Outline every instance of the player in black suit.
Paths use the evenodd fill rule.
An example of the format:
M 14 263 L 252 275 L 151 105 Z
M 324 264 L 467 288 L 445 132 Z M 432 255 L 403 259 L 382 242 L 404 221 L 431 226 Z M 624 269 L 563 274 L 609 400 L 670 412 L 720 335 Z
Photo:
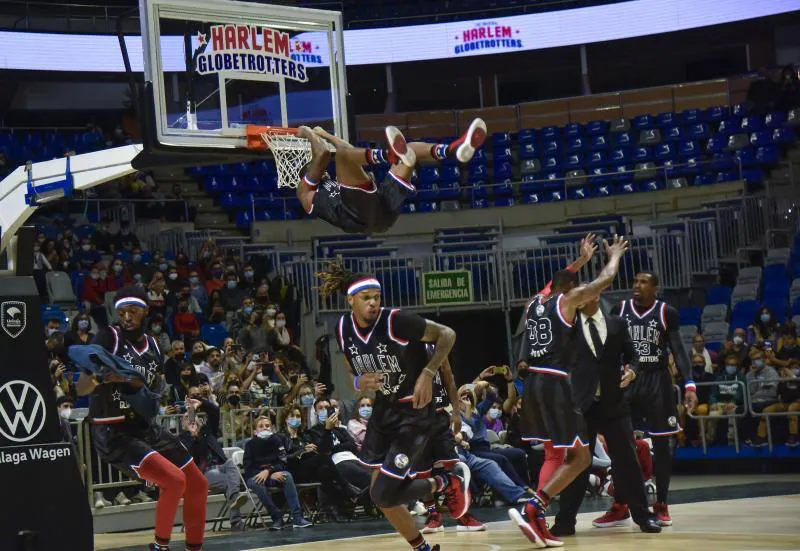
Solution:
M 462 163 L 468 162 L 485 141 L 487 129 L 483 119 L 474 119 L 464 134 L 450 144 L 434 144 L 418 142 L 407 143 L 400 130 L 393 126 L 386 127 L 387 149 L 368 149 L 356 147 L 318 127 L 313 130 L 302 125 L 298 130 L 298 136 L 309 140 L 313 158 L 301 171 L 296 193 L 307 213 L 314 213 L 320 218 L 346 232 L 368 234 L 385 232 L 396 222 L 407 196 L 416 191 L 410 180 L 417 162 L 439 162 L 448 158 L 455 159 Z M 363 166 L 390 163 L 390 171 L 382 182 L 377 182 L 363 170 Z M 336 179 L 327 174 L 330 152 L 321 139 L 325 138 L 336 147 Z
M 414 470 L 419 465 L 437 426 L 432 382 L 455 342 L 455 332 L 450 328 L 400 310 L 381 308 L 381 285 L 374 277 L 354 274 L 343 269 L 340 265 L 332 264 L 328 271 L 316 275 L 321 278 L 320 293 L 324 298 L 337 291 L 345 294 L 352 311 L 341 317 L 337 326 L 337 341 L 349 364 L 354 388 L 359 393 L 376 391 L 376 397 L 361 451 L 360 461 L 373 469 L 370 492 L 372 499 L 399 533 L 408 541 L 414 551 L 433 551 L 419 531 L 406 506 L 408 502 L 421 499 L 432 492 L 443 492 L 451 514 L 455 518 L 463 517 L 469 506 L 470 473 L 466 465 L 459 463 L 449 472 L 434 473 L 432 478 L 418 479 Z M 429 357 L 424 343 L 435 343 L 433 354 Z
M 649 510 L 633 439 L 633 429 L 627 404 L 622 391 L 636 378 L 638 367 L 626 321 L 618 316 L 610 315 L 600 309 L 600 301 L 595 299 L 582 307 L 577 318 L 573 362 L 571 370 L 571 383 L 575 404 L 586 420 L 591 448 L 593 450 L 598 432 L 604 435 L 612 461 L 616 494 L 629 505 L 635 521 L 644 532 L 660 532 L 661 528 Z M 556 537 L 575 534 L 576 515 L 583 500 L 589 479 L 590 469 L 586 469 L 560 496 L 559 511 L 551 531 Z

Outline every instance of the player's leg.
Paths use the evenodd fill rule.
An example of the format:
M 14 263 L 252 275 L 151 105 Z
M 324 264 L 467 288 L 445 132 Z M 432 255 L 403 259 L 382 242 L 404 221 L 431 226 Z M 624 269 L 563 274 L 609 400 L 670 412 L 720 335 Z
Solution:
M 367 185 L 369 190 L 375 187 L 371 178 L 364 169 L 364 165 L 372 164 L 370 155 L 372 151 L 382 151 L 380 150 L 373 150 L 357 147 L 334 135 L 329 133 L 321 127 L 315 127 L 314 132 L 319 136 L 332 143 L 336 148 L 336 154 L 334 159 L 336 167 L 336 179 L 342 186 L 364 189 Z M 381 157 L 380 161 L 389 162 L 388 158 Z
M 296 190 L 296 194 L 306 212 L 309 213 L 313 210 L 313 200 L 316 192 L 316 188 L 327 168 L 330 160 L 330 152 L 326 146 L 313 130 L 305 126 L 298 127 L 298 137 L 307 139 L 310 143 L 312 155 L 311 161 L 306 165 L 304 174 L 300 178 Z
M 417 527 L 405 503 L 409 501 L 418 499 L 435 490 L 433 479 L 419 480 L 404 480 L 407 484 L 401 486 L 393 482 L 389 476 L 377 469 L 372 473 L 371 495 L 373 502 L 382 511 L 386 518 L 395 529 L 409 544 L 414 551 L 430 551 L 430 548 Z M 403 498 L 406 496 L 414 493 L 413 497 Z
M 550 480 L 555 472 L 562 464 L 566 455 L 566 451 L 562 448 L 555 448 L 551 442 L 547 441 L 544 444 L 544 462 L 540 470 L 537 489 L 542 489 L 546 483 Z
M 668 526 L 672 524 L 667 505 L 673 459 L 674 436 L 681 432 L 681 428 L 677 421 L 678 415 L 676 398 L 669 373 L 666 370 L 652 373 L 643 386 L 643 390 L 649 390 L 650 399 L 645 412 L 649 433 L 652 439 L 654 456 L 653 467 L 655 477 L 657 497 L 656 502 L 653 507 L 658 523 L 663 526 Z

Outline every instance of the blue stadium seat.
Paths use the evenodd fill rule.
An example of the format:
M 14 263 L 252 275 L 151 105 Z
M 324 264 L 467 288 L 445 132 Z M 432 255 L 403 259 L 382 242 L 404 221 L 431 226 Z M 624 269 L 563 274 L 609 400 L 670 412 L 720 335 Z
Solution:
M 711 154 L 722 152 L 727 146 L 727 140 L 725 137 L 715 136 L 709 139 L 706 145 L 706 153 Z
M 741 178 L 749 184 L 762 184 L 764 180 L 765 176 L 764 169 L 757 167 L 753 167 L 749 168 L 746 168 L 742 170 Z
M 714 286 L 707 289 L 706 300 L 706 305 L 725 305 L 730 306 L 732 292 L 732 288 L 728 286 Z
M 589 182 L 595 185 L 600 185 L 609 183 L 611 181 L 611 177 L 607 168 L 603 166 L 596 166 L 590 171 L 590 175 Z
M 609 151 L 608 162 L 611 163 L 622 163 L 629 162 L 631 158 L 631 150 L 627 148 L 616 148 Z
M 740 127 L 742 131 L 747 133 L 760 131 L 766 128 L 764 122 L 764 118 L 759 116 L 747 116 L 742 119 Z
M 719 125 L 717 130 L 717 134 L 721 136 L 727 136 L 739 132 L 741 127 L 741 120 L 734 118 L 732 119 L 722 120 Z
M 738 103 L 731 105 L 730 109 L 732 114 L 738 117 L 743 117 L 747 115 L 751 110 L 751 105 L 747 103 Z
M 544 141 L 557 140 L 560 136 L 560 131 L 559 127 L 555 126 L 546 126 L 539 131 L 540 138 L 544 143 Z
M 476 181 L 472 183 L 472 185 L 467 187 L 467 196 L 472 199 L 484 199 L 488 197 L 488 191 L 486 185 L 484 181 Z
M 590 151 L 595 151 L 604 150 L 608 148 L 610 144 L 606 136 L 604 135 L 597 135 L 592 137 L 589 146 Z
M 585 185 L 581 185 L 568 188 L 568 198 L 572 200 L 577 200 L 586 199 L 591 197 L 590 187 Z
M 691 139 L 698 140 L 710 138 L 711 134 L 708 124 L 700 122 L 690 125 L 687 129 L 686 133 Z
M 489 206 L 487 199 L 483 198 L 476 198 L 471 201 L 471 208 L 476 209 L 488 208 Z
M 786 121 L 787 117 L 785 112 L 778 111 L 778 112 L 767 113 L 764 118 L 764 125 L 769 129 L 773 129 L 781 127 Z
M 632 127 L 638 130 L 651 129 L 654 125 L 654 120 L 652 116 L 648 114 L 645 114 L 634 117 L 631 122 Z
M 511 164 L 507 162 L 503 162 L 499 164 L 495 164 L 494 171 L 494 175 L 495 179 L 501 179 L 512 178 L 513 172 Z
M 495 149 L 493 154 L 495 165 L 499 162 L 511 162 L 513 158 L 511 148 L 509 147 L 502 147 Z
M 616 147 L 627 147 L 633 145 L 634 141 L 631 132 L 621 132 L 613 135 L 613 145 Z
M 638 183 L 639 191 L 645 192 L 656 191 L 660 190 L 664 188 L 664 184 L 662 180 L 656 179 L 648 179 L 650 180 L 645 180 Z
M 583 133 L 583 128 L 581 124 L 577 123 L 569 123 L 563 127 L 563 135 L 567 137 L 580 137 Z
M 631 158 L 633 162 L 638 163 L 647 162 L 653 159 L 653 155 L 651 149 L 646 146 L 639 146 L 633 149 L 633 153 Z
M 520 145 L 528 143 L 536 142 L 536 131 L 533 129 L 523 129 L 518 132 L 517 140 Z
M 416 197 L 421 201 L 429 201 L 434 199 L 437 197 L 439 189 L 437 184 L 433 182 L 427 181 L 421 181 L 417 187 L 417 193 Z
M 674 142 L 682 140 L 684 134 L 682 128 L 678 126 L 674 126 L 666 128 L 662 131 L 662 140 L 668 142 Z
M 420 201 L 418 209 L 418 212 L 423 213 L 427 213 L 436 212 L 439 210 L 439 206 L 438 202 L 434 201 Z
M 754 166 L 756 163 L 756 152 L 754 148 L 750 147 L 746 147 L 746 148 L 735 151 L 734 156 L 735 159 L 741 166 L 746 168 Z
M 678 149 L 678 154 L 682 157 L 693 157 L 697 156 L 701 154 L 701 150 L 700 146 L 698 142 L 694 140 L 687 140 L 681 142 Z
M 800 315 L 800 297 L 797 297 L 793 302 L 791 311 L 793 316 Z
M 676 113 L 672 112 L 663 112 L 658 114 L 656 118 L 656 125 L 660 127 L 674 127 L 677 123 L 678 118 Z
M 496 207 L 505 207 L 514 206 L 515 200 L 513 196 L 511 197 L 495 197 L 494 203 Z
M 585 147 L 586 143 L 583 137 L 579 136 L 575 136 L 568 139 L 566 149 L 568 153 L 581 152 Z
M 509 132 L 493 132 L 492 135 L 492 142 L 494 149 L 506 147 L 511 143 L 511 137 Z
M 772 137 L 773 143 L 783 145 L 787 145 L 792 144 L 795 140 L 795 136 L 794 132 L 791 128 L 787 128 L 778 128 L 774 129 Z
M 438 167 L 430 165 L 420 167 L 418 171 L 418 177 L 421 185 L 432 184 L 438 182 L 440 174 Z
M 591 136 L 599 136 L 605 134 L 608 126 L 606 121 L 591 121 L 585 126 L 585 131 L 586 135 Z
M 692 182 L 694 186 L 709 185 L 715 183 L 716 179 L 716 174 L 712 173 L 700 173 L 702 174 L 697 174 L 694 178 Z
M 486 165 L 482 164 L 476 165 L 469 165 L 468 181 L 485 180 L 488 176 L 488 169 Z
M 545 140 L 542 144 L 542 150 L 544 153 L 544 155 L 554 156 L 560 154 L 560 142 L 553 140 Z
M 531 192 L 529 193 L 525 193 L 522 197 L 522 202 L 525 204 L 536 204 L 543 201 L 541 197 L 540 198 L 540 193 L 536 192 Z
M 756 152 L 756 159 L 759 164 L 766 165 L 775 165 L 779 162 L 780 156 L 778 148 L 773 145 L 767 145 L 769 146 L 759 147 Z
M 494 197 L 506 197 L 514 195 L 514 191 L 512 181 L 511 179 L 507 179 L 502 181 L 496 181 L 493 187 L 493 193 Z
M 489 163 L 484 149 L 482 148 L 474 151 L 473 158 L 469 161 L 469 165 L 485 164 Z
M 611 168 L 609 172 L 611 176 L 611 180 L 615 182 L 625 184 L 633 182 L 634 175 L 632 171 L 634 167 L 630 165 L 621 164 L 615 166 Z
M 750 144 L 754 146 L 760 146 L 771 145 L 773 141 L 773 133 L 769 131 L 758 131 L 750 134 Z
M 417 212 L 417 206 L 414 202 L 407 201 L 403 204 L 402 211 L 404 213 L 409 214 L 413 214 Z
M 712 168 L 717 171 L 730 170 L 737 166 L 735 161 L 732 153 L 727 151 L 721 151 L 712 155 Z
M 578 153 L 571 153 L 566 156 L 562 167 L 566 170 L 580 170 L 583 166 L 583 157 Z
M 693 124 L 701 121 L 701 110 L 694 108 L 683 110 L 680 117 L 683 124 Z
M 762 272 L 762 286 L 765 290 L 769 287 L 785 287 L 788 289 L 790 283 L 787 268 L 783 263 L 775 263 L 764 266 Z
M 441 167 L 439 173 L 439 180 L 442 182 L 455 182 L 459 180 L 461 175 L 461 170 L 459 166 L 450 166 L 446 165 Z
M 661 143 L 656 146 L 654 150 L 655 158 L 662 161 L 666 159 L 670 159 L 675 157 L 676 150 L 673 144 L 667 143 Z
M 526 143 L 521 143 L 519 151 L 520 159 L 529 159 L 538 158 L 540 155 L 538 146 L 533 142 L 528 142 Z
M 729 111 L 727 106 L 714 106 L 706 109 L 702 114 L 703 119 L 709 122 L 714 122 L 723 120 L 729 116 Z
M 679 309 L 680 323 L 681 326 L 687 325 L 691 325 L 700 326 L 701 322 L 702 310 L 697 307 L 685 307 Z
M 730 170 L 732 171 L 721 171 L 716 174 L 716 183 L 722 183 L 726 182 L 737 181 L 739 177 L 736 171 Z
M 561 165 L 559 158 L 555 156 L 545 157 L 542 161 L 542 170 L 547 171 L 552 171 L 559 170 Z

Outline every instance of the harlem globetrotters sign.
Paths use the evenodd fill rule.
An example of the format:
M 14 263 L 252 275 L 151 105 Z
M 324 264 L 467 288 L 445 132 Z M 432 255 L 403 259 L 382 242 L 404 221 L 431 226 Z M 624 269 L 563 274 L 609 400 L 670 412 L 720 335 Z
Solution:
M 488 50 L 483 53 L 489 53 L 493 50 L 505 51 L 512 50 L 523 50 L 523 43 L 519 28 L 513 26 L 492 21 L 479 21 L 454 36 L 455 43 L 454 54 L 459 55 L 480 50 Z
M 287 33 L 260 26 L 227 24 L 211 26 L 208 33 L 198 33 L 197 38 L 200 46 L 207 45 L 205 50 L 196 60 L 196 72 L 202 75 L 229 72 L 239 72 L 272 75 L 301 82 L 308 82 L 306 66 L 300 61 L 293 50 L 295 46 Z

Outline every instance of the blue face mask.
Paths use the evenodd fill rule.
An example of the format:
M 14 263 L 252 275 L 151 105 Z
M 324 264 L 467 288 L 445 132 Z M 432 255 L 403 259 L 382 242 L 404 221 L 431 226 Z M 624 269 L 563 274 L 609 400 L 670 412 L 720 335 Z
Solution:
M 248 316 L 252 314 L 253 311 L 253 307 L 251 306 L 245 306 L 247 307 L 243 307 L 243 313 Z
M 309 407 L 313 405 L 314 401 L 314 396 L 311 394 L 306 394 L 301 396 L 300 397 L 300 404 L 304 407 Z
M 89 321 L 87 320 L 79 320 L 77 324 L 79 329 L 84 330 L 88 329 L 90 325 Z
M 317 417 L 319 421 L 319 422 L 324 423 L 327 419 L 328 417 L 328 413 L 326 409 L 324 409 L 317 413 Z
M 736 374 L 738 370 L 737 366 L 733 365 L 727 365 L 725 366 L 726 374 L 730 376 L 731 376 Z
M 501 410 L 500 410 L 496 408 L 491 408 L 488 413 L 489 413 L 490 418 L 495 420 L 499 418 L 502 414 Z
M 199 279 L 197 276 L 194 276 L 190 277 L 190 281 L 192 284 L 196 284 L 199 283 Z
M 301 427 L 301 419 L 297 418 L 291 418 L 287 419 L 287 425 L 291 428 L 295 430 Z
M 767 323 L 769 322 L 771 318 L 770 314 L 766 313 L 762 314 L 761 314 L 760 318 L 762 322 L 763 323 Z
M 138 263 L 139 262 L 142 260 L 142 256 L 140 254 L 137 254 L 133 255 L 133 261 Z
M 763 359 L 754 359 L 752 362 L 755 367 L 759 369 L 763 368 L 764 367 L 764 363 Z
M 142 280 L 142 274 L 138 273 L 134 275 L 134 278 L 137 282 Z
M 227 282 L 227 288 L 231 290 L 235 289 L 237 284 L 236 281 L 230 280 L 228 281 Z
M 264 430 L 257 433 L 257 437 L 261 439 L 266 439 L 272 436 L 272 434 L 273 434 L 271 430 Z
M 249 271 L 245 271 L 244 274 L 246 278 L 252 278 L 254 275 L 254 273 L 255 272 L 247 270 Z
M 361 418 L 365 419 L 369 419 L 371 416 L 373 408 L 370 406 L 363 406 L 359 408 L 359 414 Z

